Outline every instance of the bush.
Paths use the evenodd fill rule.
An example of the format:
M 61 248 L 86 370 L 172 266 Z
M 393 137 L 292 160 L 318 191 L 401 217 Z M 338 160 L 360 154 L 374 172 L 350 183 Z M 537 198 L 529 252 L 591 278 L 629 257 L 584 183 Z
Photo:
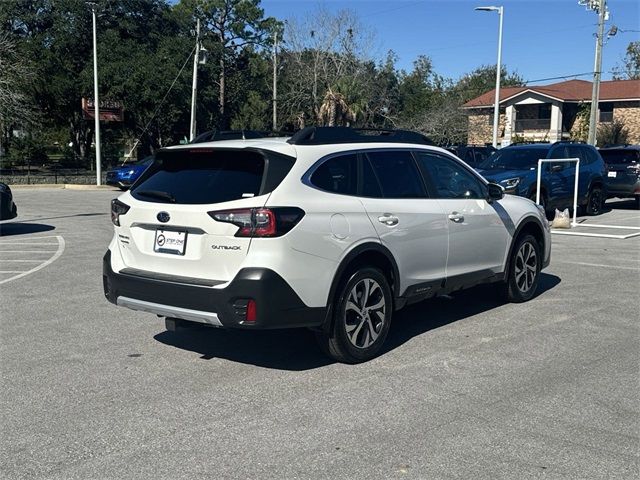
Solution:
M 629 132 L 624 123 L 618 119 L 614 119 L 611 123 L 604 124 L 599 127 L 597 133 L 597 143 L 599 147 L 610 145 L 619 145 L 628 143 L 628 138 Z

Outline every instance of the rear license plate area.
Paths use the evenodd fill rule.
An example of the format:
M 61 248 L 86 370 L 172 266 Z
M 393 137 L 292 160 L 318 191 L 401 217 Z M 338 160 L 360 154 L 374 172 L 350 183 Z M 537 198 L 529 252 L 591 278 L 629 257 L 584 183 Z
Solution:
M 162 253 L 178 255 L 184 255 L 186 247 L 187 233 L 186 231 L 181 231 L 157 229 L 155 233 L 154 246 L 154 251 L 158 253 Z

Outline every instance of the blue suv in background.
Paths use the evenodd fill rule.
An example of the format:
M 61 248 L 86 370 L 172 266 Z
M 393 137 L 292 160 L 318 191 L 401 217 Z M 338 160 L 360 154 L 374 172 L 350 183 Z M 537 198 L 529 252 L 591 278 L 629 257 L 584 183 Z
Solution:
M 122 190 L 126 190 L 129 188 L 154 160 L 154 155 L 143 158 L 144 159 L 131 163 L 124 164 L 117 168 L 108 171 L 106 175 L 106 184 L 118 187 Z
M 605 178 L 606 178 L 606 165 L 598 152 L 592 145 L 570 142 L 558 142 L 551 144 L 520 144 L 504 147 L 493 154 L 475 169 L 488 180 L 499 184 L 504 187 L 506 193 L 526 197 L 535 201 L 537 176 L 538 159 L 547 159 L 580 158 L 578 193 L 578 204 L 588 215 L 597 215 L 601 213 L 607 197 Z M 543 163 L 541 177 L 541 194 L 540 203 L 549 214 L 557 209 L 571 208 L 573 204 L 575 173 L 575 163 L 551 163 Z

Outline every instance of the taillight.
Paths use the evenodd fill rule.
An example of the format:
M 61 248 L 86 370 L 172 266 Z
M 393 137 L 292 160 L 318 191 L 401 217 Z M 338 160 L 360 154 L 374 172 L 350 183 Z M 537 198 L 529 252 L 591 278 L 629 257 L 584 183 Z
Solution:
M 235 235 L 237 237 L 276 237 L 284 235 L 292 229 L 303 217 L 305 212 L 299 208 L 293 207 L 277 207 L 273 208 L 258 208 L 226 210 L 207 212 L 214 220 L 225 223 L 231 223 L 239 227 Z
M 129 211 L 130 207 L 117 199 L 113 199 L 111 202 L 111 217 L 112 223 L 116 226 L 120 226 L 119 216 L 125 214 Z

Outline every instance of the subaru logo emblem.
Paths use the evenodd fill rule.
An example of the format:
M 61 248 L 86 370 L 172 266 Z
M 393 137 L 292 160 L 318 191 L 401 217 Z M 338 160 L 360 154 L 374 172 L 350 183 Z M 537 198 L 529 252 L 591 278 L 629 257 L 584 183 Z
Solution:
M 167 223 L 170 219 L 170 217 L 169 213 L 162 211 L 157 214 L 157 220 L 163 223 Z

